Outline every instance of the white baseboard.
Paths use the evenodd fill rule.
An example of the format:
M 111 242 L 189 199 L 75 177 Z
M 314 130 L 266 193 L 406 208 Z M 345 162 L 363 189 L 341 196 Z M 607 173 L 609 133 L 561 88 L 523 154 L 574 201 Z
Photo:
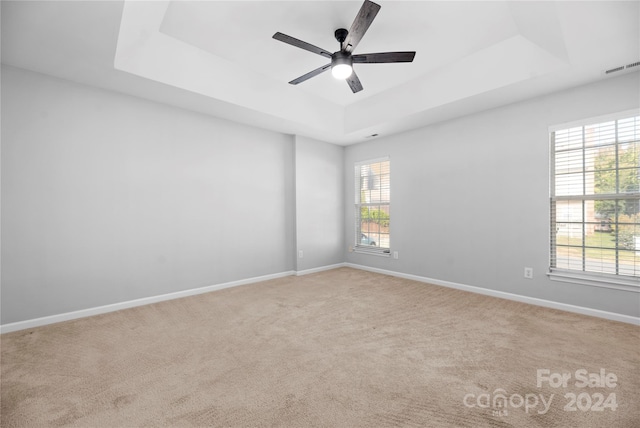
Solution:
M 473 286 L 423 277 L 415 275 L 381 269 L 350 263 L 340 263 L 299 271 L 289 271 L 240 280 L 214 285 L 128 301 L 39 318 L 0 325 L 0 334 L 32 328 L 65 321 L 97 315 L 129 308 L 146 305 L 158 302 L 201 294 L 232 287 L 280 278 L 293 275 L 298 276 L 344 267 L 348 267 L 417 281 L 510 300 L 602 318 L 636 325 L 640 325 L 640 318 L 636 317 L 535 298 Z
M 345 263 L 344 266 L 353 268 L 422 282 L 494 297 L 555 309 L 591 316 L 622 322 L 636 325 L 640 325 L 640 318 L 626 315 L 589 308 L 520 295 L 473 286 L 435 279 L 409 274 L 350 263 Z
M 227 288 L 280 278 L 296 274 L 295 270 L 256 277 L 219 284 L 154 296 L 117 303 L 44 317 L 1 325 L 0 326 L 0 334 L 37 327 L 50 324 L 107 313 L 129 308 L 146 305 L 163 301 L 181 298 L 210 292 Z
M 301 276 L 310 274 L 323 271 L 335 269 L 342 267 L 344 267 L 347 265 L 344 263 L 339 263 L 337 264 L 329 265 L 315 268 L 298 271 L 296 271 L 295 275 L 297 276 Z

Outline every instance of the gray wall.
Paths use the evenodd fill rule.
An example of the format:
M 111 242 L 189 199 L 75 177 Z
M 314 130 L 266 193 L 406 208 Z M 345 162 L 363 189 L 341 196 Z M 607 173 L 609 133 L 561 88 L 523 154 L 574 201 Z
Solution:
M 2 67 L 2 245 L 1 324 L 9 323 L 253 277 L 318 268 L 343 261 L 640 317 L 638 294 L 548 281 L 546 274 L 548 263 L 548 126 L 638 107 L 639 73 L 635 73 L 401 134 L 345 148 L 317 141 L 265 131 L 120 94 L 100 90 L 6 66 Z M 390 155 L 392 170 L 392 250 L 399 251 L 399 260 L 345 252 L 353 240 L 353 162 Z M 523 266 L 534 267 L 534 280 L 523 279 Z M 297 259 L 297 249 L 304 250 L 304 259 Z
M 547 276 L 549 251 L 549 159 L 548 126 L 557 124 L 637 108 L 640 94 L 639 73 L 632 73 L 593 84 L 480 113 L 363 144 L 347 147 L 345 154 L 345 171 L 351 171 L 355 162 L 389 155 L 391 160 L 391 250 L 400 252 L 398 260 L 355 253 L 346 253 L 347 262 L 440 280 L 479 287 L 634 316 L 640 316 L 639 294 L 635 293 L 550 281 Z M 345 180 L 345 218 L 353 219 L 353 182 Z M 348 246 L 355 240 L 351 222 L 345 221 L 345 234 Z M 534 268 L 534 280 L 523 279 L 524 266 Z
M 296 226 L 297 250 L 303 252 L 303 258 L 298 257 L 296 270 L 302 271 L 344 262 L 344 216 L 343 205 L 344 172 L 343 165 L 344 147 L 296 136 L 295 151 L 296 163 Z
M 233 123 L 123 95 L 95 89 L 14 68 L 2 67 L 2 324 L 9 323 L 253 277 L 290 271 L 295 268 L 294 138 Z

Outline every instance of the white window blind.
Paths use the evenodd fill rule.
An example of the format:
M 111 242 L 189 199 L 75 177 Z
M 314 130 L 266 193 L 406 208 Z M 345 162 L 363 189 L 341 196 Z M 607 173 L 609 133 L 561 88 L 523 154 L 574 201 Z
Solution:
M 384 158 L 355 164 L 355 249 L 385 254 L 389 252 L 390 244 L 390 164 L 389 158 Z
M 551 132 L 551 177 L 550 194 L 551 231 L 550 271 L 561 274 L 576 272 L 590 274 L 599 282 L 619 283 L 623 279 L 625 284 L 640 285 L 640 197 L 640 116 L 621 117 L 597 123 L 569 127 Z

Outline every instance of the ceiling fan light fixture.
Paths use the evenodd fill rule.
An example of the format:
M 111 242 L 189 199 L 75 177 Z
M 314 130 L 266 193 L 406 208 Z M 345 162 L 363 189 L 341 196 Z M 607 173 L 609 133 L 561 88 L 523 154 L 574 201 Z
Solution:
M 346 53 L 340 52 L 336 52 L 332 57 L 332 64 L 331 71 L 334 78 L 342 80 L 346 79 L 352 74 L 353 70 L 352 65 L 353 61 L 351 55 Z
M 352 68 L 350 65 L 346 64 L 338 64 L 333 66 L 332 67 L 332 74 L 334 78 L 341 80 L 343 80 L 349 77 L 352 73 Z

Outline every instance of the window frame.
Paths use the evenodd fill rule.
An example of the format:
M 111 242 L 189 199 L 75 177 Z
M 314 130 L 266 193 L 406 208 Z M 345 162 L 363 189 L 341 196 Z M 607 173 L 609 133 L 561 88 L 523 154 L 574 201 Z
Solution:
M 391 239 L 391 186 L 390 182 L 391 172 L 391 164 L 389 156 L 354 162 L 354 230 L 353 251 L 359 253 L 386 257 L 390 257 Z M 389 242 L 387 247 L 364 245 L 361 242 L 361 234 L 364 233 L 361 228 L 361 209 L 364 205 L 368 207 L 373 206 L 386 206 L 389 214 L 388 235 Z M 362 203 L 361 199 L 362 185 L 362 179 L 361 170 L 362 166 L 375 164 L 383 162 L 388 162 L 389 178 L 388 182 L 389 194 L 389 198 L 384 202 L 379 201 L 375 203 Z
M 549 270 L 547 274 L 551 280 L 635 292 L 640 293 L 640 274 L 628 275 L 587 271 L 584 265 L 586 255 L 582 254 L 583 269 L 559 268 L 553 265 L 556 247 L 556 236 L 554 232 L 555 218 L 555 204 L 559 201 L 586 201 L 611 200 L 618 201 L 640 199 L 640 191 L 627 193 L 621 193 L 617 187 L 615 194 L 555 195 L 556 170 L 556 155 L 555 136 L 558 131 L 581 127 L 583 132 L 582 141 L 582 150 L 585 150 L 584 128 L 590 126 L 613 121 L 618 121 L 635 117 L 640 117 L 640 109 L 634 109 L 601 116 L 595 117 L 549 127 L 549 175 L 550 179 L 549 186 L 549 259 Z M 616 151 L 621 143 L 616 135 L 615 142 L 610 145 L 615 145 Z M 588 220 L 583 217 L 582 222 L 584 235 L 584 224 L 588 224 Z M 616 260 L 616 271 L 620 268 Z M 616 164 L 616 174 L 620 169 Z M 582 247 L 586 247 L 583 240 Z

